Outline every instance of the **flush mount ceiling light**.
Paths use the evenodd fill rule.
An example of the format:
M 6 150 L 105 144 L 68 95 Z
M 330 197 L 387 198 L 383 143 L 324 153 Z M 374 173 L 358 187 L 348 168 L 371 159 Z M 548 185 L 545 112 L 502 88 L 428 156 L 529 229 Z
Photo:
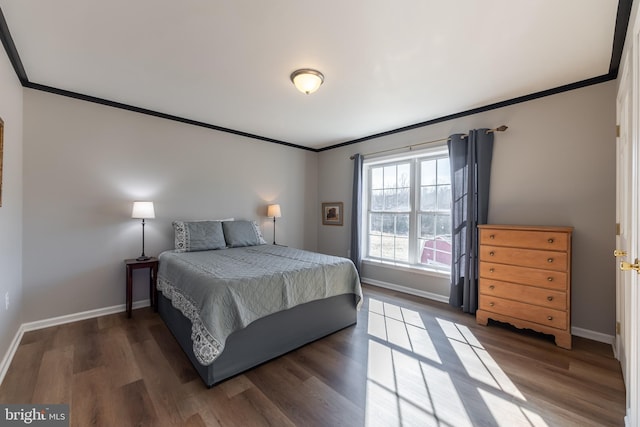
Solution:
M 310 69 L 300 69 L 295 71 L 291 74 L 290 78 L 293 83 L 298 90 L 306 94 L 310 94 L 316 91 L 320 87 L 323 82 L 324 78 L 323 74 L 316 70 Z

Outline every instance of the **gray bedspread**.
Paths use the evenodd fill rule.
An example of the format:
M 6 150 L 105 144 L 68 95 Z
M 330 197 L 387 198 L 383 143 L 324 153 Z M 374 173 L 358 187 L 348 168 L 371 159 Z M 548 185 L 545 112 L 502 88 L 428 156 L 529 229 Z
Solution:
M 210 365 L 222 351 L 227 337 L 235 331 L 244 328 L 257 319 L 310 301 L 348 293 L 355 294 L 358 308 L 363 300 L 359 276 L 352 262 L 348 259 L 274 245 L 262 245 L 239 248 L 181 253 L 166 251 L 159 255 L 158 288 L 192 323 L 192 335 L 194 354 L 202 365 Z

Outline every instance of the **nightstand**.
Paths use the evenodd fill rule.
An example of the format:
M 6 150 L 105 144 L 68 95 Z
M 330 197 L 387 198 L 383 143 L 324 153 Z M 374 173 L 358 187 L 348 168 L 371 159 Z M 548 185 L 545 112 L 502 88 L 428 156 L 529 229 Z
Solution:
M 150 298 L 151 306 L 157 311 L 157 286 L 156 288 L 157 281 L 158 259 L 154 257 L 150 257 L 148 260 L 140 261 L 133 259 L 125 259 L 126 271 L 126 301 L 127 317 L 130 318 L 132 313 L 132 291 L 133 283 L 132 276 L 133 270 L 144 268 L 148 268 L 150 280 L 149 282 Z

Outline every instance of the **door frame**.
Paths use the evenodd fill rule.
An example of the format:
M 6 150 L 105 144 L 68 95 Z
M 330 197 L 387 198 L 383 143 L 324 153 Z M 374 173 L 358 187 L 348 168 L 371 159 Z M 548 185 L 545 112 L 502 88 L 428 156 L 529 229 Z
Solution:
M 616 218 L 620 223 L 620 236 L 616 236 L 616 244 L 626 246 L 617 248 L 627 252 L 627 257 L 622 260 L 633 263 L 640 257 L 640 90 L 640 10 L 636 2 L 633 6 L 627 35 L 623 53 L 623 61 L 620 70 L 616 103 L 616 118 L 620 126 L 617 153 L 617 185 Z M 615 343 L 616 355 L 621 362 L 624 375 L 627 400 L 626 407 L 625 426 L 640 426 L 640 374 L 639 370 L 640 346 L 640 281 L 638 273 L 632 270 L 616 273 L 616 319 L 621 322 L 619 334 Z M 620 170 L 622 162 L 628 170 Z M 626 212 L 619 211 L 627 206 Z

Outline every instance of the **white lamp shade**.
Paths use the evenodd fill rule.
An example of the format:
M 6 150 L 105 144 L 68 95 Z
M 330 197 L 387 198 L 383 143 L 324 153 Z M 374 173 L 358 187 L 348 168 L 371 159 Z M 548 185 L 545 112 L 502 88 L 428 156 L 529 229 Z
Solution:
M 145 219 L 150 219 L 155 218 L 155 215 L 153 202 L 145 201 L 135 201 L 133 205 L 132 218 Z
M 267 217 L 272 217 L 277 218 L 281 217 L 281 209 L 279 204 L 271 204 L 273 205 L 268 205 L 267 210 Z
M 310 94 L 318 90 L 323 82 L 324 78 L 323 74 L 316 70 L 308 69 L 301 69 L 294 71 L 291 75 L 291 79 L 296 88 L 300 91 L 306 94 Z

